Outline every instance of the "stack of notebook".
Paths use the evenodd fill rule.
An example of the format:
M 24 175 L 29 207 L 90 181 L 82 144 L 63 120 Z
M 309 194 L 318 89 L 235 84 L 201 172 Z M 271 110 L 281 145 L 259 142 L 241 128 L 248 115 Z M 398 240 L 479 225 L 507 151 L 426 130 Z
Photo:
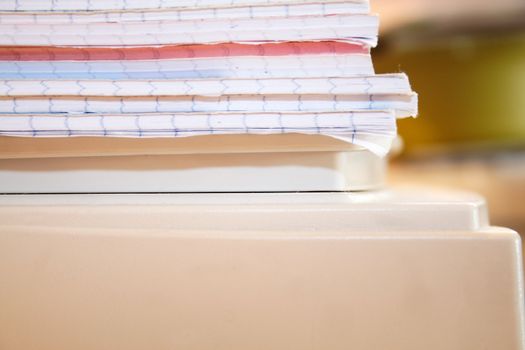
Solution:
M 323 135 L 382 156 L 388 153 L 396 134 L 396 119 L 416 115 L 417 99 L 404 74 L 375 75 L 369 50 L 377 44 L 378 18 L 371 14 L 367 0 L 175 0 L 4 0 L 0 5 L 0 133 L 5 149 L 12 149 L 23 138 L 61 138 L 63 147 L 67 148 L 73 137 L 92 138 L 94 144 L 102 138 L 139 138 L 174 139 L 207 135 Z

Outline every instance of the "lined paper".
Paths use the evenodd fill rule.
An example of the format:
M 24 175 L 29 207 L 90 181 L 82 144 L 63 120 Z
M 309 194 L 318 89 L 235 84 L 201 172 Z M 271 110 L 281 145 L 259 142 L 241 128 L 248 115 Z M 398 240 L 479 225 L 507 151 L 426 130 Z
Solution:
M 368 1 L 308 0 L 7 0 L 0 3 L 0 105 L 0 135 L 15 137 L 116 137 L 161 138 L 240 134 L 317 134 L 330 136 L 359 146 L 381 155 L 387 154 L 396 135 L 396 119 L 417 115 L 417 98 L 405 74 L 375 74 L 370 51 L 377 43 L 379 18 L 371 13 Z

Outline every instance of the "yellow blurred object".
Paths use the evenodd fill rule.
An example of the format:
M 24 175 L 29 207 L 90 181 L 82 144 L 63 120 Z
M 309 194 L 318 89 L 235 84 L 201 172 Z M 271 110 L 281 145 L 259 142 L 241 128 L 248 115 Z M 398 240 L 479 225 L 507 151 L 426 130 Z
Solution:
M 410 120 L 400 122 L 400 133 L 405 139 L 408 152 L 422 147 L 452 145 L 470 145 L 525 146 L 525 30 L 515 28 L 502 31 L 498 28 L 482 30 L 444 30 L 433 27 L 422 28 L 414 27 L 393 34 L 375 54 L 376 69 L 379 73 L 398 69 L 409 74 L 414 89 L 420 93 L 420 119 L 416 121 Z

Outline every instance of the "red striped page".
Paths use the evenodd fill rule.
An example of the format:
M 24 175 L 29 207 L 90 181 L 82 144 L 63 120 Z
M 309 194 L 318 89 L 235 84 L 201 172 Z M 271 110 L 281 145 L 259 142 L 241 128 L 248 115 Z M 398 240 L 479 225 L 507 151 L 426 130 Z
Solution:
M 152 47 L 106 48 L 80 48 L 58 47 L 0 47 L 0 61 L 78 61 L 101 60 L 136 60 L 190 58 L 200 58 L 238 56 L 275 56 L 329 54 L 366 54 L 370 52 L 366 46 L 356 43 L 351 43 L 331 41 L 323 42 L 293 42 L 256 44 L 258 45 L 230 43 L 210 45 L 187 45 Z

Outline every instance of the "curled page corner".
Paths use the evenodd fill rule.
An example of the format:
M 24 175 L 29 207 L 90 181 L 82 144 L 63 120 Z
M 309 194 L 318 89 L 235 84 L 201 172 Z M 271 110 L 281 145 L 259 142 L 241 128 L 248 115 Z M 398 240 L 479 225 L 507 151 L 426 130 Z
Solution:
M 396 135 L 374 135 L 373 138 L 363 139 L 361 137 L 351 134 L 346 135 L 330 134 L 325 135 L 335 139 L 359 146 L 364 148 L 376 155 L 380 157 L 385 157 L 389 154 L 395 139 L 396 139 Z

